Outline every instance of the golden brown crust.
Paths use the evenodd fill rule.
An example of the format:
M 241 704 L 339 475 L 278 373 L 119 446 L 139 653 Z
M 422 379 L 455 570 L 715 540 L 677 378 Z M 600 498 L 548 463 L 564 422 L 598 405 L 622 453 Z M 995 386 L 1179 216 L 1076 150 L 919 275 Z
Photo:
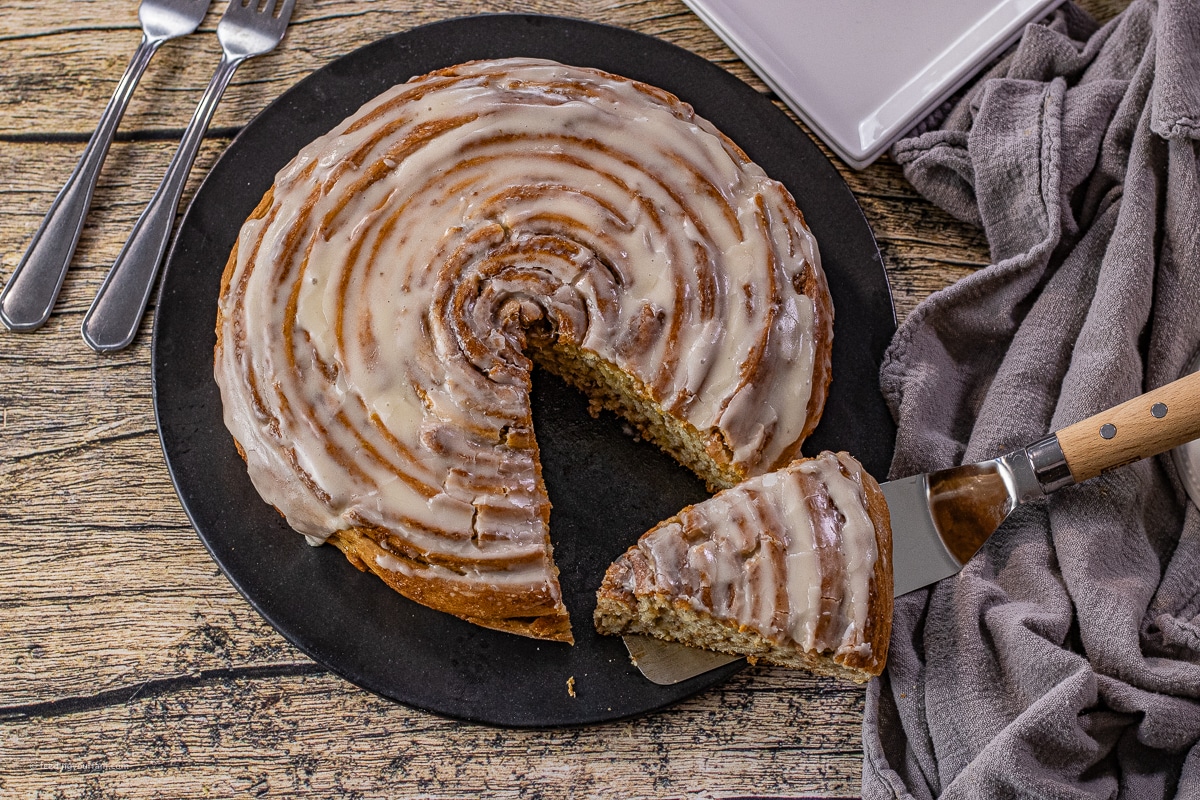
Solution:
M 532 598 L 527 592 L 511 593 L 496 587 L 464 594 L 443 583 L 409 575 L 402 571 L 383 567 L 380 563 L 399 558 L 394 550 L 382 547 L 373 537 L 379 533 L 356 527 L 335 532 L 327 541 L 341 550 L 348 560 L 360 570 L 372 572 L 396 591 L 414 601 L 486 627 L 532 637 L 574 643 L 568 616 L 552 597 Z M 413 560 L 410 565 L 418 575 L 423 564 Z M 540 608 L 543 613 L 530 615 Z

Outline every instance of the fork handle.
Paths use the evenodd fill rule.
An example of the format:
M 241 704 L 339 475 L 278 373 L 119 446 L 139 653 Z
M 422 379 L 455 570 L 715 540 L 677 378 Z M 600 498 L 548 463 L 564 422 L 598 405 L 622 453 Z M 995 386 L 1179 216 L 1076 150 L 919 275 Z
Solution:
M 37 230 L 26 252 L 0 295 L 0 319 L 10 330 L 24 332 L 40 328 L 49 317 L 64 280 L 81 233 L 100 171 L 116 131 L 136 87 L 155 52 L 170 37 L 152 37 L 144 35 L 104 112 L 77 165 Z
M 1075 482 L 1081 482 L 1108 470 L 1158 454 L 1200 437 L 1200 372 L 1196 372 L 1060 430 L 1056 434 L 1068 467 Z
M 129 345 L 136 334 L 171 236 L 180 199 L 196 155 L 216 108 L 236 69 L 244 59 L 223 55 L 168 167 L 162 182 L 139 219 L 105 279 L 82 324 L 82 337 L 89 347 L 100 353 L 116 352 Z

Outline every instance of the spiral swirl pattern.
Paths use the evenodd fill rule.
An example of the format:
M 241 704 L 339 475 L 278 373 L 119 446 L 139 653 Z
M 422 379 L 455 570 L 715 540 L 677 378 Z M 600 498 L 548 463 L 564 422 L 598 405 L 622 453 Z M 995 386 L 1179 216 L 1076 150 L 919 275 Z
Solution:
M 227 420 L 258 491 L 313 543 L 329 540 L 410 598 L 488 626 L 549 638 L 571 639 L 546 531 L 549 510 L 530 422 L 530 353 L 545 352 L 612 376 L 679 429 L 695 434 L 712 482 L 729 483 L 787 461 L 816 422 L 826 393 L 832 315 L 814 241 L 789 194 L 687 105 L 660 89 L 601 72 L 542 61 L 514 59 L 461 65 L 395 86 L 296 155 L 244 226 L 225 272 L 220 300 L 215 368 Z

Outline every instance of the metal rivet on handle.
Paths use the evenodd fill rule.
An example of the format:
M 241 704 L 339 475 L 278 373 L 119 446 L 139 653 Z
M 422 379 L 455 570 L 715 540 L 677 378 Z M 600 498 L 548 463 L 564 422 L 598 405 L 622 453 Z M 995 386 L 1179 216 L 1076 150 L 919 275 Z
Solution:
M 1166 416 L 1168 409 L 1166 405 L 1160 402 L 1161 403 L 1155 403 L 1151 408 L 1151 412 L 1154 417 L 1160 419 Z
M 1110 423 L 1103 424 L 1099 431 L 1101 437 L 1107 440 L 1114 438 L 1117 432 L 1116 426 Z

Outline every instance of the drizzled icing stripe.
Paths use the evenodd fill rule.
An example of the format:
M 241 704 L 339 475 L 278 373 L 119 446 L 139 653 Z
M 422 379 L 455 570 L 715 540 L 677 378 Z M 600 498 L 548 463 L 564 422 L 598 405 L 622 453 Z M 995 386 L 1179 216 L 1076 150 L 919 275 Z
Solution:
M 402 571 L 455 585 L 461 593 L 526 583 L 532 594 L 559 596 L 544 523 L 548 507 L 530 427 L 528 336 L 555 338 L 631 374 L 661 406 L 725 445 L 742 474 L 761 472 L 793 453 L 823 402 L 830 317 L 816 244 L 787 193 L 688 106 L 663 91 L 608 74 L 544 61 L 516 59 L 462 65 L 392 88 L 295 156 L 241 232 L 222 293 L 215 368 L 228 426 L 243 451 L 258 492 L 314 543 L 348 528 L 389 532 Z

